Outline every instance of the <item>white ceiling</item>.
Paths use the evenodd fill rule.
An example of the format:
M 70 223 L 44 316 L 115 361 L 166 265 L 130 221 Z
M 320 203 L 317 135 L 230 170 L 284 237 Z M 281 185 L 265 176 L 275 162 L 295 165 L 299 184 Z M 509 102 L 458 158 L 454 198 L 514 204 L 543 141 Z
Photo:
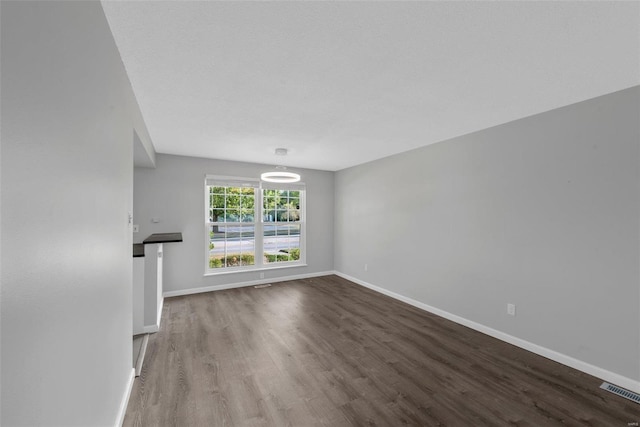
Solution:
M 273 2 L 103 1 L 103 6 L 157 152 L 328 170 L 338 170 L 640 84 L 640 3 L 569 2 Z M 290 149 L 286 158 L 273 155 L 277 146 Z

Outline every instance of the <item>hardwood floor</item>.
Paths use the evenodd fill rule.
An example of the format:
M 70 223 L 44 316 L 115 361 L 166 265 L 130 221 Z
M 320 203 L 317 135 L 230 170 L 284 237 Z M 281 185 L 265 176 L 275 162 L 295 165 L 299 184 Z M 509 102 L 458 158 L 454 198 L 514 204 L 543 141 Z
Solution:
M 372 291 L 333 275 L 324 277 L 278 283 L 259 289 L 250 287 L 165 299 L 160 332 L 151 336 L 141 376 L 136 379 L 124 422 L 125 426 L 338 426 L 361 425 L 479 426 L 504 425 L 531 426 L 623 426 L 640 421 L 640 406 L 598 388 L 602 381 L 595 378 Z

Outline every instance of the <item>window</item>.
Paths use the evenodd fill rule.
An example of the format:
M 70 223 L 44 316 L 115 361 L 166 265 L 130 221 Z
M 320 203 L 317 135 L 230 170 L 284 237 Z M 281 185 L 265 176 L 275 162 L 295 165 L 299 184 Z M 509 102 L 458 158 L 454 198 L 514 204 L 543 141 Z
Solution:
M 205 182 L 205 196 L 206 216 L 205 220 L 206 238 L 206 273 L 214 273 L 300 265 L 304 263 L 305 252 L 304 243 L 305 224 L 304 219 L 304 184 L 272 184 L 246 179 L 208 176 Z
M 263 243 L 264 261 L 268 263 L 276 263 L 300 260 L 300 191 L 291 190 L 262 189 L 263 201 Z

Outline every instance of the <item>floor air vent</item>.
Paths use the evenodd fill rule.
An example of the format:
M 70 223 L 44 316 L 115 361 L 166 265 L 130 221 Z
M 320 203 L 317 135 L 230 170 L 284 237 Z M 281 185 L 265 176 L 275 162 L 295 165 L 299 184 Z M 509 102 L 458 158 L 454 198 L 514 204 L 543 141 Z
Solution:
M 262 284 L 260 285 L 256 285 L 253 287 L 257 289 L 262 288 L 271 287 L 271 284 Z
M 640 404 L 640 395 L 636 393 L 632 392 L 616 386 L 606 382 L 604 382 L 600 387 L 600 388 L 608 391 L 639 404 Z

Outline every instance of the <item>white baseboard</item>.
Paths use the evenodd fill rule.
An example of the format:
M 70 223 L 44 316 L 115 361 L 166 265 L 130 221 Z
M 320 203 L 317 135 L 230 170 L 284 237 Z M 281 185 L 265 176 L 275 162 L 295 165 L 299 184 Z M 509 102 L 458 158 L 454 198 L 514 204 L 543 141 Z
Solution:
M 146 327 L 142 326 L 141 328 L 137 329 L 134 328 L 132 334 L 133 336 L 138 335 L 145 333 L 147 333 L 144 328 Z
M 135 369 L 131 368 L 127 386 L 121 402 L 116 421 L 115 427 L 122 427 L 124 420 L 128 404 L 131 394 L 135 378 Z
M 157 333 L 159 330 L 159 325 L 148 325 L 143 327 L 143 333 L 147 334 L 152 333 Z
M 141 376 L 140 375 L 146 353 L 146 351 L 148 344 L 149 338 L 149 334 L 145 334 L 142 340 L 140 351 L 138 355 L 138 357 L 135 363 L 134 372 L 135 377 Z
M 640 381 L 635 380 L 593 365 L 547 348 L 513 336 L 467 319 L 412 299 L 345 274 L 340 272 L 335 272 L 333 273 L 345 279 L 408 304 L 452 321 L 521 348 L 606 381 L 628 390 L 640 393 Z
M 188 295 L 237 288 L 257 285 L 262 284 L 274 283 L 293 280 L 297 280 L 330 275 L 337 273 L 334 271 L 325 271 L 323 272 L 287 276 L 285 276 L 276 278 L 264 279 L 220 285 L 204 287 L 192 288 L 183 290 L 169 291 L 163 293 L 164 298 Z

